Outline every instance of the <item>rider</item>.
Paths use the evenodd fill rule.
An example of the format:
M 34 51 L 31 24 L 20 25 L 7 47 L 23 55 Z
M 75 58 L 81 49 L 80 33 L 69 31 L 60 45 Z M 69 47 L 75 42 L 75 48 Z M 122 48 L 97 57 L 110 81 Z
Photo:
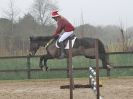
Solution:
M 57 38 L 59 35 L 59 33 L 60 35 L 63 30 L 62 36 L 61 34 L 60 37 L 58 41 L 60 44 L 61 50 L 61 54 L 60 58 L 63 58 L 65 56 L 64 52 L 64 48 L 63 41 L 71 35 L 72 35 L 74 30 L 74 26 L 66 19 L 62 16 L 60 15 L 59 15 L 57 10 L 53 11 L 52 11 L 51 15 L 53 19 L 57 22 L 57 26 L 56 30 L 53 35 L 54 38 Z

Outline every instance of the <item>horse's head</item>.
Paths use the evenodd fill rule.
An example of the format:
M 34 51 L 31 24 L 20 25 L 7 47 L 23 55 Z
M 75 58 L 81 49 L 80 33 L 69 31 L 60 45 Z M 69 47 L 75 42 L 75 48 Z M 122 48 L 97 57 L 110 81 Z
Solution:
M 32 55 L 36 55 L 35 54 L 39 48 L 39 41 L 35 38 L 37 37 L 30 37 L 30 47 L 29 51 L 30 53 L 28 54 Z
M 28 54 L 32 55 L 36 55 L 35 54 L 39 48 L 39 47 L 44 46 L 46 45 L 48 41 L 53 37 L 49 36 L 44 37 L 41 36 L 37 37 L 30 37 L 30 51 L 29 49 L 30 53 Z

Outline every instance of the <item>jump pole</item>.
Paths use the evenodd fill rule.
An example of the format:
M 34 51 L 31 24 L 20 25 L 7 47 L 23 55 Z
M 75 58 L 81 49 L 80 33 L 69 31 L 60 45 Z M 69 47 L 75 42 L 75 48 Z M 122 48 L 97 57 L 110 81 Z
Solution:
M 91 67 L 89 67 L 89 84 L 91 89 L 92 87 L 96 95 L 96 99 L 102 99 L 101 95 L 100 97 L 100 92 L 99 87 L 103 86 L 101 85 L 99 85 L 99 58 L 98 45 L 98 41 L 96 38 L 95 43 L 95 48 L 94 53 L 95 51 L 96 65 L 96 70 L 95 70 Z
M 96 81 L 97 85 L 96 83 L 97 95 L 97 99 L 101 99 L 100 98 L 99 96 L 100 96 L 99 83 L 99 56 L 98 47 L 99 49 L 98 44 L 98 40 L 96 38 L 95 43 L 95 50 L 96 64 Z
M 68 51 L 67 64 L 69 70 L 69 74 L 70 84 L 68 85 L 62 86 L 59 88 L 63 89 L 68 88 L 70 89 L 70 99 L 73 99 L 73 89 L 76 88 L 92 88 L 91 83 L 88 85 L 74 85 L 73 73 L 72 60 L 72 42 L 73 41 L 69 40 L 69 47 Z M 96 86 L 97 92 L 97 96 L 96 94 L 97 99 L 102 99 L 99 97 L 100 95 L 99 87 L 102 87 L 102 85 L 99 85 L 99 58 L 98 45 L 98 41 L 96 38 L 95 43 L 95 50 L 96 64 L 96 84 L 97 82 Z
M 70 91 L 70 99 L 73 99 L 73 94 L 74 84 L 73 73 L 72 60 L 72 42 L 73 41 L 69 40 L 69 45 L 68 56 L 67 60 L 68 58 L 67 64 L 69 68 L 69 75 L 70 83 L 69 87 Z

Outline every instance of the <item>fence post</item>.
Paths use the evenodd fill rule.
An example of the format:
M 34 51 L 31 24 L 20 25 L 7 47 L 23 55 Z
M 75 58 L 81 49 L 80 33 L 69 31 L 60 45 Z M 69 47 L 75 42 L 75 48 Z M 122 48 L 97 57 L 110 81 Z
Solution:
M 30 79 L 31 77 L 31 67 L 30 64 L 31 66 L 30 61 L 30 56 L 28 54 L 27 59 L 27 78 Z

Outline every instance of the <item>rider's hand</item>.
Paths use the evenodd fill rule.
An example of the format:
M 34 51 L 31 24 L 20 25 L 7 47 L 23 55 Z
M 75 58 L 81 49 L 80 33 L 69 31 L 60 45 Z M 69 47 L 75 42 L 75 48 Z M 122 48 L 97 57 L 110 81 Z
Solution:
M 54 35 L 53 37 L 54 39 L 58 39 L 59 37 L 59 35 Z

